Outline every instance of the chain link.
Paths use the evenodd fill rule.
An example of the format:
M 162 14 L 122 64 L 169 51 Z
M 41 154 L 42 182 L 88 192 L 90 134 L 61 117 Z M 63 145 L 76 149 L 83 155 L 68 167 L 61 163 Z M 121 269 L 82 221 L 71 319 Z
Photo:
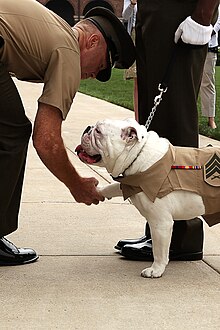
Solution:
M 160 93 L 154 98 L 154 105 L 145 124 L 146 129 L 148 130 L 149 127 L 151 123 L 158 106 L 162 100 L 162 95 L 167 91 L 167 87 L 162 87 L 161 84 L 159 84 L 158 89 Z

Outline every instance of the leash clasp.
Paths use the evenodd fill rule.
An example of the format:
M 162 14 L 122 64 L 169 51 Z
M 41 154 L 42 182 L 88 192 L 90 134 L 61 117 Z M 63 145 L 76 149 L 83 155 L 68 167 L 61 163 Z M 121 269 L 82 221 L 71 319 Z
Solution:
M 162 97 L 163 93 L 165 93 L 166 92 L 168 87 L 166 86 L 164 86 L 160 83 L 158 87 L 159 93 L 160 91 L 159 95 L 157 95 L 154 99 L 154 106 L 151 111 L 147 120 L 145 126 L 147 129 L 147 131 L 153 118 L 156 111 L 157 107 L 160 103 L 162 101 Z
M 167 91 L 167 87 L 163 87 L 162 84 L 159 84 L 158 89 L 160 93 L 158 93 L 160 94 L 156 96 L 154 100 L 154 105 L 158 106 L 162 99 L 162 94 L 166 92 Z

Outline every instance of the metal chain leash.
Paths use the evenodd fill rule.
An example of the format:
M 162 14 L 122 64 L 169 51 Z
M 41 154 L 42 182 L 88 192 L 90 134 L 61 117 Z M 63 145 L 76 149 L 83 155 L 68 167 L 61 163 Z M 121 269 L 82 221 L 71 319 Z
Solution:
M 162 94 L 166 92 L 168 87 L 162 87 L 162 86 L 161 82 L 158 87 L 159 93 L 160 91 L 159 95 L 157 95 L 154 99 L 154 105 L 151 111 L 145 124 L 146 129 L 148 130 L 149 127 L 151 123 L 158 106 L 162 100 Z

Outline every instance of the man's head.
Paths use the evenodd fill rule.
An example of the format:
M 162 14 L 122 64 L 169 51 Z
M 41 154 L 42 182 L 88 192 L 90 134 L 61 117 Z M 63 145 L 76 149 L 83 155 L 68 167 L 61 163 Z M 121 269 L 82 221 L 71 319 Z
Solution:
M 95 78 L 101 81 L 106 81 L 110 79 L 112 67 L 123 69 L 128 68 L 132 65 L 135 59 L 135 50 L 133 42 L 120 20 L 109 10 L 101 7 L 95 7 L 88 12 L 85 16 L 85 19 L 74 26 L 77 28 L 81 28 L 87 35 L 86 44 L 83 45 L 82 38 L 80 43 L 81 59 L 82 79 L 90 77 Z
M 95 78 L 101 70 L 107 68 L 107 46 L 104 38 L 100 31 L 89 21 L 85 20 L 82 20 L 73 27 L 78 31 L 79 37 L 78 36 L 80 51 L 80 57 L 81 75 L 81 79 Z

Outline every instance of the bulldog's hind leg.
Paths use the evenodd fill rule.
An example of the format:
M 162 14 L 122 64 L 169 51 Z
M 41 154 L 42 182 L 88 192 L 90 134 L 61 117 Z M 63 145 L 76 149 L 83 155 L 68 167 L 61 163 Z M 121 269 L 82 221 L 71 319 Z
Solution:
M 150 223 L 149 221 L 150 231 L 151 231 L 152 245 L 154 260 L 153 264 L 148 268 L 144 269 L 141 273 L 141 277 L 153 278 L 157 278 L 162 276 L 169 261 L 169 251 L 172 234 L 173 224 L 173 220 L 171 216 L 166 216 L 166 220 L 160 215 L 160 219 L 154 220 Z
M 122 190 L 120 188 L 120 183 L 112 183 L 114 184 L 110 184 L 103 187 L 97 187 L 97 189 L 101 194 L 103 196 L 108 199 L 112 199 L 110 198 L 122 196 Z

